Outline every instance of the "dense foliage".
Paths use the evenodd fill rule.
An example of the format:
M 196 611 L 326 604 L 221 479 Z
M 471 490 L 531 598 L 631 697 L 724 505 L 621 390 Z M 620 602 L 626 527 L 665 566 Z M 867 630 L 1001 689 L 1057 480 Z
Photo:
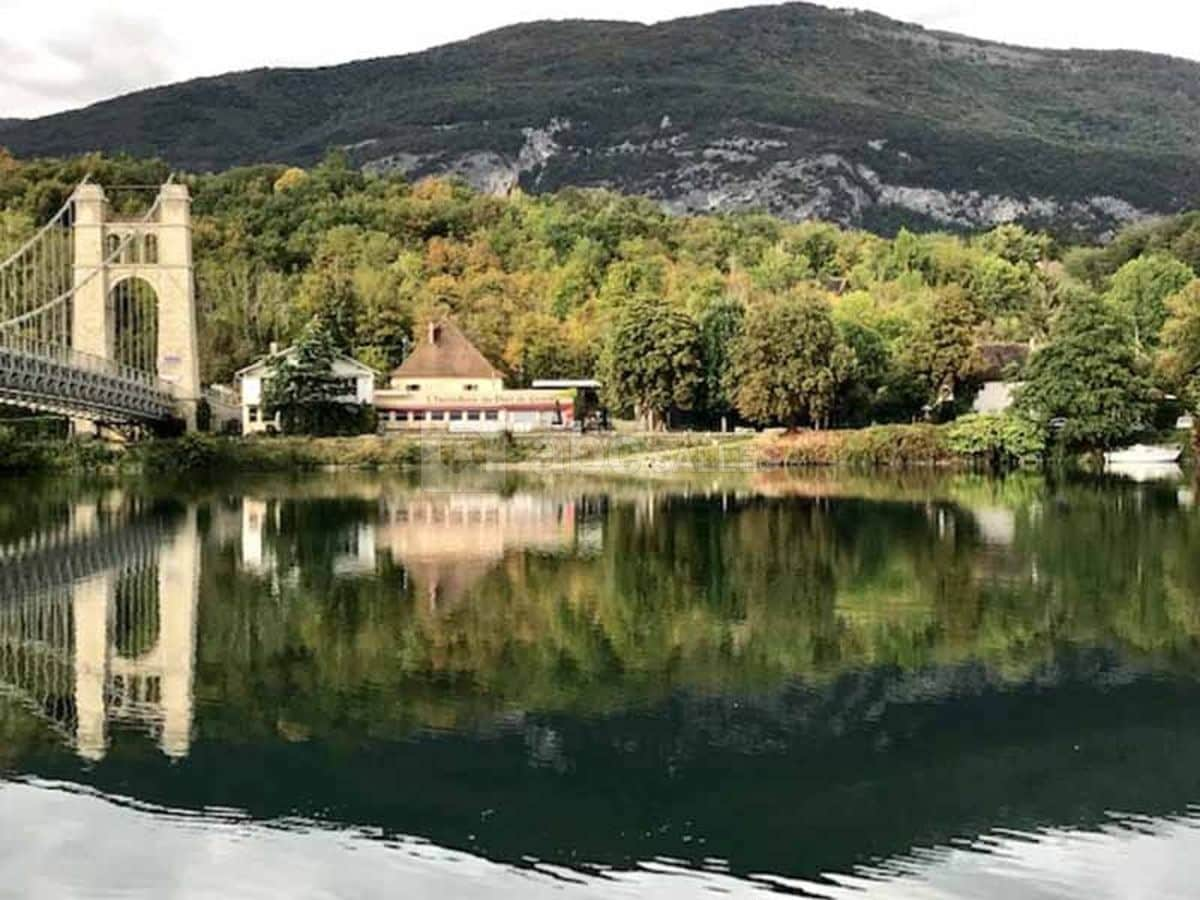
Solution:
M 1139 371 L 1133 343 L 1115 312 L 1087 296 L 1075 296 L 1059 316 L 1050 343 L 1033 355 L 1017 405 L 1031 419 L 1055 430 L 1066 446 L 1081 449 L 1114 446 L 1146 426 L 1151 414 L 1151 383 Z
M 840 426 L 950 419 L 966 410 L 984 378 L 1020 379 L 1020 371 L 995 371 L 984 349 L 1006 342 L 1036 349 L 1025 407 L 1037 421 L 1091 415 L 1085 397 L 1103 388 L 1106 423 L 1079 421 L 1069 427 L 1073 443 L 1114 444 L 1151 420 L 1146 406 L 1155 396 L 1176 392 L 1200 402 L 1196 266 L 1200 259 L 1200 215 L 1190 214 L 1133 228 L 1103 247 L 1063 248 L 1050 238 L 1010 224 L 976 236 L 901 232 L 893 240 L 820 223 L 791 224 L 765 215 L 671 217 L 650 201 L 600 191 L 570 190 L 540 197 L 483 195 L 453 181 L 372 177 L 335 154 L 311 169 L 261 166 L 185 178 L 194 193 L 194 230 L 204 381 L 221 382 L 265 352 L 270 342 L 292 343 L 315 318 L 334 348 L 386 372 L 404 358 L 415 330 L 431 317 L 450 314 L 517 387 L 540 377 L 604 376 L 614 408 L 710 425 L 725 417 L 765 424 Z M 112 184 L 153 183 L 164 175 L 162 163 L 97 157 L 23 162 L 0 155 L 0 252 L 13 247 L 55 210 L 84 172 Z M 136 195 L 115 192 L 117 202 L 132 209 Z

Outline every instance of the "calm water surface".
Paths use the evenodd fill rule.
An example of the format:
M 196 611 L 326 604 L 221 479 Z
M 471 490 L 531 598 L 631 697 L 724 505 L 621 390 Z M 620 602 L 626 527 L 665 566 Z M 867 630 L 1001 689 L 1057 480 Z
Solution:
M 1189 481 L 1165 481 L 851 477 L 715 476 L 652 481 L 464 475 L 419 477 L 340 475 L 179 484 L 0 481 L 0 897 L 454 898 L 800 896 L 891 898 L 1164 898 L 1200 895 L 1200 517 Z

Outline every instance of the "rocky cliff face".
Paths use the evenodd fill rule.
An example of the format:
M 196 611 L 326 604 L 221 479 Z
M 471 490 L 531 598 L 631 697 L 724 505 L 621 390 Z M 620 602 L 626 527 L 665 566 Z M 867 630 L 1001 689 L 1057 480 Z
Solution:
M 508 155 L 489 150 L 372 155 L 373 142 L 351 148 L 368 172 L 399 173 L 415 178 L 430 175 L 460 176 L 477 189 L 503 195 L 518 187 L 531 192 L 566 185 L 602 187 L 651 197 L 672 213 L 687 214 L 760 210 L 791 220 L 820 219 L 854 227 L 892 222 L 949 229 L 984 229 L 1015 220 L 1042 227 L 1068 227 L 1100 237 L 1154 213 L 1111 194 L 1098 193 L 1088 196 L 1033 195 L 1019 192 L 1002 193 L 940 188 L 925 184 L 889 183 L 872 165 L 873 160 L 887 161 L 887 156 L 912 159 L 911 154 L 881 138 L 867 141 L 856 153 L 812 152 L 803 141 L 794 147 L 787 130 L 729 122 L 724 137 L 700 138 L 676 126 L 666 112 L 658 120 L 654 137 L 636 142 L 596 143 L 573 132 L 571 120 L 555 118 L 539 127 L 523 127 L 524 144 Z M 610 174 L 594 175 L 597 159 L 606 161 Z
M 648 196 L 674 211 L 765 210 L 790 218 L 820 217 L 888 232 L 898 227 L 975 228 L 1012 220 L 1097 235 L 1148 214 L 1176 212 L 1200 199 L 1200 64 L 1145 54 L 1031 50 L 930 31 L 877 16 L 794 4 L 731 11 L 650 26 L 609 22 L 547 22 L 516 26 L 422 53 L 311 70 L 261 70 L 187 82 L 123 97 L 78 111 L 0 127 L 0 141 L 19 154 L 62 154 L 97 149 L 159 156 L 193 171 L 257 162 L 311 163 L 332 147 L 342 147 L 370 171 L 458 175 L 486 190 L 548 191 L 567 186 L 602 186 Z

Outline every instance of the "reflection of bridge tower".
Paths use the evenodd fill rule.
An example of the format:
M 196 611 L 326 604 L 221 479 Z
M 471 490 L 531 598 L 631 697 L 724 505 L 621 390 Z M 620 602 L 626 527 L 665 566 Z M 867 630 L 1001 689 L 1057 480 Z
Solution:
M 190 750 L 199 576 L 199 544 L 193 512 L 183 527 L 161 546 L 155 559 L 98 575 L 73 587 L 77 739 L 80 755 L 98 759 L 105 753 L 108 721 L 150 724 L 158 733 L 160 746 L 170 757 L 184 757 Z
M 16 558 L 0 579 L 7 586 L 0 597 L 0 692 L 15 697 L 71 740 L 84 758 L 98 760 L 105 755 L 111 723 L 148 726 L 166 754 L 176 758 L 188 754 L 191 736 L 199 579 L 199 538 L 193 510 L 178 527 L 164 531 L 158 524 L 95 532 L 87 526 L 96 509 L 84 507 L 72 515 L 78 539 Z
M 169 183 L 162 187 L 152 215 L 136 219 L 120 219 L 111 215 L 105 192 L 99 185 L 84 183 L 75 191 L 74 254 L 75 287 L 72 328 L 72 346 L 75 350 L 120 363 L 141 371 L 153 372 L 170 385 L 190 423 L 194 424 L 195 406 L 200 396 L 189 195 L 185 185 Z

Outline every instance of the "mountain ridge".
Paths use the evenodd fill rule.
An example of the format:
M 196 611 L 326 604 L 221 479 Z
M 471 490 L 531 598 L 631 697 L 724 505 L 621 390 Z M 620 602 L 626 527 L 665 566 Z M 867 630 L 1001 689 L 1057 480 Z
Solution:
M 1136 51 L 1035 49 L 987 41 L 899 22 L 878 14 L 795 3 L 727 10 L 652 24 L 597 20 L 546 20 L 505 27 L 425 51 L 312 68 L 258 68 L 153 88 L 39 119 L 0 125 L 0 141 L 18 154 L 65 154 L 97 149 L 160 156 L 177 166 L 201 170 L 260 162 L 310 164 L 332 146 L 344 149 L 368 171 L 459 175 L 482 189 L 544 191 L 569 186 L 598 186 L 649 196 L 677 213 L 759 209 L 793 219 L 816 217 L 887 231 L 901 225 L 974 229 L 1010 220 L 1098 235 L 1145 216 L 1179 211 L 1200 196 L 1200 63 Z

